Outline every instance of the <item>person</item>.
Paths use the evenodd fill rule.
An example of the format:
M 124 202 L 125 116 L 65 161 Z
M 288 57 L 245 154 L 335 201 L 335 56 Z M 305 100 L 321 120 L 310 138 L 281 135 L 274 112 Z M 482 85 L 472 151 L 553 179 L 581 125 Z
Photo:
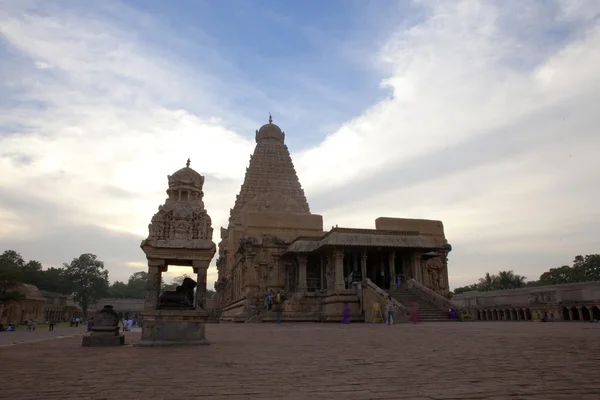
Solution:
M 13 322 L 9 322 L 8 327 L 6 331 L 8 332 L 12 332 L 16 331 L 16 327 L 14 323 Z
M 128 324 L 128 328 L 127 326 L 128 331 L 131 331 L 133 327 L 133 321 L 131 318 L 127 321 Z
M 93 317 L 89 319 L 88 318 L 87 325 L 87 332 L 91 332 L 92 329 L 91 329 L 93 325 Z
M 414 303 L 411 303 L 411 321 L 414 325 L 415 324 L 419 322 L 419 314 L 418 305 L 416 302 L 412 302 Z
M 35 331 L 37 325 L 37 321 L 36 320 L 32 320 L 31 323 L 32 323 L 31 327 L 32 325 L 32 331 Z
M 54 329 L 54 327 L 55 323 L 53 319 L 52 318 L 49 322 L 49 331 L 53 331 Z
M 348 304 L 349 303 L 344 303 L 343 310 L 342 324 L 349 324 L 350 322 L 350 308 Z
M 274 301 L 275 303 L 276 321 L 277 325 L 281 323 L 281 316 L 283 307 L 282 302 L 282 295 L 280 291 L 281 290 L 277 290 Z
M 398 290 L 401 286 L 401 279 L 400 275 L 396 275 L 396 286 Z
M 392 296 L 388 296 L 388 301 L 386 305 L 386 309 L 387 321 L 388 326 L 392 325 L 395 323 L 394 318 L 394 313 L 395 305 L 393 301 Z
M 127 331 L 127 322 L 125 318 L 123 316 L 122 321 L 122 328 L 123 332 Z
M 78 327 L 80 322 L 81 322 L 81 320 L 78 316 L 75 320 L 75 327 Z

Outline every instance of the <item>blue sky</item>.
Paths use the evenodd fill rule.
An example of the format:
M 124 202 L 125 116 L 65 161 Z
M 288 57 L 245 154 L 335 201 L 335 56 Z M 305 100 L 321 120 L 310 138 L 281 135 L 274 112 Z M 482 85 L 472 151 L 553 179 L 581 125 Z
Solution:
M 373 227 L 375 217 L 384 216 L 442 219 L 453 248 L 449 263 L 451 287 L 472 283 L 485 273 L 510 268 L 534 280 L 548 268 L 569 263 L 576 254 L 598 253 L 600 216 L 596 203 L 600 165 L 593 150 L 600 144 L 595 106 L 600 100 L 600 3 L 596 1 L 335 1 L 106 1 L 102 2 L 10 0 L 0 5 L 0 224 L 0 248 L 12 248 L 47 265 L 57 265 L 84 252 L 94 252 L 107 263 L 112 279 L 124 279 L 145 266 L 138 242 L 147 234 L 147 223 L 165 197 L 166 177 L 191 158 L 193 167 L 206 176 L 206 204 L 215 228 L 225 224 L 253 148 L 254 131 L 267 121 L 269 111 L 282 129 L 313 212 L 324 215 L 325 226 Z

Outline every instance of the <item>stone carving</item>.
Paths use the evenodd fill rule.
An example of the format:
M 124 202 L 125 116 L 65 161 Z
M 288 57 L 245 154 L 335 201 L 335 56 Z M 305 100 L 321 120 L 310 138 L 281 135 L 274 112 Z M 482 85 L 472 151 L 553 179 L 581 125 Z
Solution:
M 262 193 L 255 196 L 247 202 L 243 208 L 243 212 L 254 211 L 266 211 L 279 212 L 300 213 L 304 213 L 307 211 L 305 206 L 304 206 L 290 196 L 280 192 L 269 191 L 271 192 Z
M 175 291 L 165 291 L 160 294 L 159 299 L 159 308 L 193 308 L 194 300 L 194 289 L 197 284 L 193 279 L 186 277 L 180 286 L 177 286 Z
M 262 245 L 284 245 L 288 244 L 287 242 L 280 238 L 276 236 L 268 234 L 264 235 L 263 236 L 262 241 Z
M 552 291 L 548 291 L 546 292 L 535 292 L 529 293 L 529 298 L 530 304 L 539 304 L 556 303 L 556 292 Z
M 439 291 L 444 288 L 442 276 L 444 269 L 444 263 L 440 257 L 435 257 L 428 260 L 426 264 L 426 267 L 429 278 L 430 288 L 435 291 Z
M 158 247 L 185 247 L 194 248 L 214 246 L 212 242 L 213 229 L 211 219 L 204 208 L 202 187 L 205 178 L 187 166 L 168 177 L 169 187 L 167 191 L 168 197 L 163 205 L 159 206 L 158 211 L 152 218 L 151 222 L 148 226 L 149 232 L 146 242 Z

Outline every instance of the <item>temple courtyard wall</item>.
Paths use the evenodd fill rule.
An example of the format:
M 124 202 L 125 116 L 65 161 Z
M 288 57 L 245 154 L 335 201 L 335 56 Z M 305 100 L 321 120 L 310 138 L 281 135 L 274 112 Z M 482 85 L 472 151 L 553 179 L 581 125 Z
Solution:
M 452 323 L 402 324 L 390 327 L 382 324 L 318 324 L 314 323 L 252 324 L 214 324 L 206 326 L 206 336 L 212 345 L 194 347 L 144 348 L 133 346 L 140 338 L 140 332 L 126 332 L 126 346 L 111 348 L 81 348 L 81 336 L 0 347 L 0 370 L 3 397 L 13 399 L 75 400 L 86 399 L 171 399 L 204 398 L 213 400 L 270 399 L 304 400 L 309 399 L 422 399 L 439 400 L 462 399 L 535 399 L 594 400 L 598 398 L 597 373 L 600 360 L 600 324 L 555 324 L 535 323 L 511 324 L 492 323 Z M 26 336 L 28 332 L 14 332 Z
M 600 282 L 583 282 L 568 284 L 541 286 L 516 289 L 485 292 L 471 291 L 453 296 L 452 301 L 463 309 L 463 314 L 472 320 L 484 321 L 495 320 L 528 320 L 539 321 L 543 320 L 570 321 L 583 321 L 600 320 Z

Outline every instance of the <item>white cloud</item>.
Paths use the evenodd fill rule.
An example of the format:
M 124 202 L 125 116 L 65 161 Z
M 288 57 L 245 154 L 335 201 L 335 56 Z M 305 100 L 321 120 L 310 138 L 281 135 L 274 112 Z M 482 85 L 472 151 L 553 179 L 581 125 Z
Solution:
M 393 95 L 373 106 L 316 145 L 293 157 L 313 212 L 324 214 L 326 225 L 372 227 L 374 219 L 382 215 L 442 219 L 454 249 L 450 258 L 454 286 L 470 283 L 489 270 L 512 269 L 534 278 L 547 268 L 566 263 L 577 253 L 592 253 L 600 244 L 597 205 L 600 164 L 593 150 L 600 145 L 595 107 L 600 100 L 600 31 L 596 20 L 585 13 L 585 3 L 560 2 L 557 9 L 513 3 L 467 2 L 423 2 L 428 17 L 414 26 L 400 28 L 368 59 L 378 59 L 388 76 L 382 83 Z M 247 133 L 234 129 L 255 117 L 223 107 L 235 91 L 252 93 L 255 101 L 267 100 L 262 93 L 228 71 L 225 77 L 149 46 L 137 38 L 134 29 L 146 29 L 159 22 L 132 10 L 119 8 L 120 18 L 142 21 L 129 30 L 107 21 L 74 12 L 25 13 L 19 5 L 0 15 L 0 30 L 9 44 L 30 60 L 29 69 L 12 73 L 21 86 L 18 98 L 22 103 L 0 114 L 0 124 L 12 133 L 0 135 L 0 186 L 5 193 L 55 206 L 60 215 L 53 218 L 75 225 L 93 225 L 145 236 L 149 219 L 163 201 L 167 175 L 177 170 L 190 156 L 194 168 L 206 175 L 205 200 L 218 237 L 218 227 L 225 224 L 254 144 Z M 1 239 L 43 240 L 48 224 L 35 213 L 16 215 L 16 208 L 5 207 L 0 214 Z M 123 280 L 143 264 L 143 253 L 139 259 L 110 254 L 105 257 L 113 278 Z M 547 23 L 559 25 L 572 35 L 560 43 L 543 32 Z M 228 64 L 208 50 L 213 64 Z

